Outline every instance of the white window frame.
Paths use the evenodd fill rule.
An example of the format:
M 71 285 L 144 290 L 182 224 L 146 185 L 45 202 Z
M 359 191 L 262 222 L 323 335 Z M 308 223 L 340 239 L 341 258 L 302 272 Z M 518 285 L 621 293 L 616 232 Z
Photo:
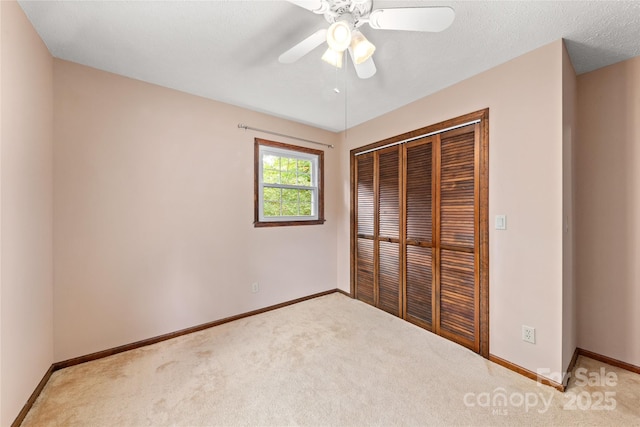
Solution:
M 320 165 L 319 163 L 320 155 L 306 152 L 260 144 L 258 151 L 258 222 L 263 223 L 294 222 L 317 221 L 321 219 L 319 213 L 319 189 Z M 264 215 L 264 187 L 272 188 L 312 190 L 312 215 L 308 216 L 283 216 L 273 217 Z M 282 184 L 263 183 L 263 158 L 267 155 L 272 155 L 294 159 L 310 161 L 312 169 L 311 172 L 311 186 Z

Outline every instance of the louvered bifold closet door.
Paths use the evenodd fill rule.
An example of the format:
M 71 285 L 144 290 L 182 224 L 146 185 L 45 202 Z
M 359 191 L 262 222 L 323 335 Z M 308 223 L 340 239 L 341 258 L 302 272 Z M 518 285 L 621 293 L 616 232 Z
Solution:
M 374 154 L 370 153 L 356 157 L 356 175 L 355 179 L 357 186 L 355 206 L 356 206 L 356 228 L 357 232 L 356 253 L 357 264 L 356 273 L 356 298 L 370 304 L 375 305 L 374 263 L 375 257 L 374 251 L 375 239 L 374 233 L 375 227 L 374 221 L 375 209 Z
M 436 178 L 439 182 L 439 215 L 436 219 L 437 223 L 439 246 L 436 252 L 436 262 L 439 266 L 436 288 L 440 302 L 436 309 L 437 333 L 466 346 L 477 352 L 479 348 L 479 327 L 478 256 L 478 198 L 477 176 L 478 134 L 477 125 L 471 125 L 441 134 L 436 142 L 437 160 L 439 164 L 439 173 Z
M 378 251 L 377 261 L 378 265 L 378 296 L 377 307 L 397 316 L 401 315 L 401 295 L 400 232 L 401 211 L 400 194 L 400 147 L 396 146 L 376 152 L 377 159 L 378 181 L 377 237 Z
M 477 112 L 390 138 L 352 151 L 352 232 L 351 236 L 352 258 L 352 292 L 357 298 L 464 346 L 489 358 L 488 290 L 488 109 Z
M 405 319 L 432 331 L 433 301 L 432 290 L 434 286 L 433 279 L 433 227 L 432 216 L 433 194 L 432 163 L 433 146 L 431 138 L 408 143 L 404 149 L 405 166 L 404 170 L 405 196 L 406 233 L 405 246 L 405 267 L 406 271 L 405 286 Z

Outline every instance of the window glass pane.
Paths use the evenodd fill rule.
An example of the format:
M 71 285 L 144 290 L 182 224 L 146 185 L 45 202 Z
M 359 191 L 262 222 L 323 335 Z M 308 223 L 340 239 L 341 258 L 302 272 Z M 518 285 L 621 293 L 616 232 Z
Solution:
M 276 217 L 281 215 L 280 210 L 280 201 L 275 202 L 271 201 L 265 201 L 264 204 L 264 216 L 267 217 Z
M 313 171 L 313 167 L 310 160 L 298 160 L 298 185 L 306 185 L 311 186 L 311 175 Z
M 264 187 L 264 191 L 263 196 L 265 201 L 269 201 L 276 202 L 280 203 L 281 194 L 281 189 L 277 188 Z
M 281 161 L 280 157 L 272 155 L 263 155 L 263 182 L 276 184 L 280 183 L 280 165 Z
M 301 204 L 300 207 L 300 215 L 303 216 L 312 216 L 312 208 L 311 204 Z
M 299 207 L 298 194 L 298 190 L 284 189 L 282 193 L 282 215 L 287 216 L 298 216 Z
M 274 155 L 266 154 L 263 157 L 263 168 L 266 169 L 271 169 L 280 170 L 280 157 Z
M 307 160 L 298 160 L 298 169 L 300 173 L 304 173 L 309 174 L 311 173 L 311 161 Z
M 286 158 L 281 158 L 281 170 L 284 171 L 294 172 L 295 173 L 297 166 L 297 164 L 296 159 Z
M 281 184 L 296 185 L 297 183 L 297 178 L 295 170 L 291 171 L 283 171 L 281 174 Z
M 299 190 L 300 208 L 300 215 L 305 216 L 310 216 L 313 214 L 312 211 L 313 190 Z
M 311 186 L 311 176 L 312 175 L 308 174 L 300 173 L 302 174 L 298 174 L 297 181 L 297 185 Z
M 263 191 L 264 211 L 264 216 L 313 216 L 313 190 L 284 189 L 278 188 L 265 187 Z
M 311 204 L 313 195 L 311 190 L 299 190 L 299 194 L 300 202 L 302 203 Z
M 267 169 L 263 169 L 263 182 L 267 183 L 276 184 L 280 184 L 280 171 L 278 170 Z
M 297 184 L 302 185 L 311 186 L 311 161 L 307 160 L 297 160 L 298 172 L 298 180 Z

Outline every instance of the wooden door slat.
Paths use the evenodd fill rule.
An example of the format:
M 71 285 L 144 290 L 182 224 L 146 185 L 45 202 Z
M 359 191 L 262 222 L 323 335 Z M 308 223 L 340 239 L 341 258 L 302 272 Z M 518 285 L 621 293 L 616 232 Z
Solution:
M 379 236 L 399 239 L 400 200 L 399 195 L 399 151 L 397 147 L 391 150 L 379 153 L 379 214 Z
M 440 328 L 472 342 L 476 340 L 476 318 L 478 311 L 476 306 L 475 257 L 473 253 L 458 252 L 447 250 L 441 250 L 440 261 Z
M 400 257 L 399 251 L 400 247 L 398 243 L 381 241 L 379 243 L 379 255 L 380 263 L 378 280 L 379 288 L 379 298 L 378 307 L 394 315 L 399 316 L 399 305 L 400 301 L 399 282 Z
M 357 233 L 363 235 L 374 235 L 374 168 L 373 155 L 364 155 L 358 157 L 356 170 L 357 176 L 357 196 L 357 200 L 356 204 L 357 210 Z
M 475 165 L 475 141 L 473 127 L 469 132 L 449 136 L 445 133 L 441 136 L 440 149 L 440 186 L 439 190 L 440 212 L 440 244 L 444 245 L 474 248 L 475 244 L 476 225 L 475 220 L 475 181 L 474 177 Z
M 374 241 L 366 239 L 357 239 L 357 275 L 356 298 L 369 304 L 374 304 Z
M 413 246 L 407 246 L 406 263 L 406 314 L 422 321 L 428 325 L 432 325 L 432 282 L 433 278 L 432 269 L 432 249 L 427 247 Z
M 428 242 L 432 242 L 432 206 L 433 202 L 432 193 L 432 143 L 424 143 L 406 148 L 406 170 L 405 175 L 406 185 L 406 236 L 407 240 L 415 240 Z

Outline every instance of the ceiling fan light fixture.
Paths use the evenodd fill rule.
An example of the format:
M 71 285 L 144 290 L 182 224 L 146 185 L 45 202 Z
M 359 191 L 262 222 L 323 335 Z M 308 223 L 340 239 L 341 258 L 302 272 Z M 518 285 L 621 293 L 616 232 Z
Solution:
M 353 55 L 353 59 L 356 65 L 361 64 L 367 60 L 372 56 L 375 51 L 376 47 L 370 42 L 369 42 L 361 32 L 356 30 L 352 35 L 351 47 Z
M 327 33 L 327 42 L 330 48 L 337 52 L 342 52 L 348 48 L 351 43 L 352 37 L 350 25 L 347 21 L 337 21 L 330 26 Z
M 322 56 L 322 60 L 331 65 L 337 68 L 342 68 L 343 62 L 343 52 L 339 52 L 329 47 Z

